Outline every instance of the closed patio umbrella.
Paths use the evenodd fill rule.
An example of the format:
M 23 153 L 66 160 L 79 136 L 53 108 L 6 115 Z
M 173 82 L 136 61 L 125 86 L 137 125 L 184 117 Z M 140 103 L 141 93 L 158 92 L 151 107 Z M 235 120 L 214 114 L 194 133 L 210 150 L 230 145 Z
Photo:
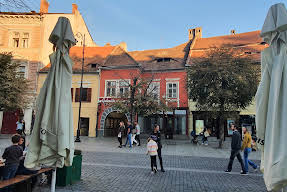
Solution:
M 72 71 L 72 66 L 73 64 L 69 55 L 69 49 L 76 43 L 69 20 L 64 17 L 60 17 L 48 40 L 54 45 L 54 51 L 50 56 L 51 67 L 37 100 L 36 116 L 33 131 L 25 160 L 25 167 L 30 168 L 38 167 L 42 165 L 57 167 L 70 166 L 73 160 L 74 150 L 73 118 L 72 113 L 71 87 Z
M 263 50 L 261 56 L 261 81 L 256 96 L 256 118 L 257 134 L 261 148 L 262 153 L 261 164 L 261 169 L 264 174 L 264 180 L 268 191 L 278 191 L 284 188 L 287 184 L 287 114 L 287 11 L 283 3 L 272 5 L 269 10 L 263 26 L 260 35 L 269 45 L 269 47 Z

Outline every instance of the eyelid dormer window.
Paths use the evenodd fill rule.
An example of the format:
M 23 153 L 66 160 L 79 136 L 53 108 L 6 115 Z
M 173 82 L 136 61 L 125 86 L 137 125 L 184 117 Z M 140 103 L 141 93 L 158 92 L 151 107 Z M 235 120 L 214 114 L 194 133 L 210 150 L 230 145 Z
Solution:
M 171 58 L 157 58 L 156 61 L 159 62 L 170 62 L 171 60 Z

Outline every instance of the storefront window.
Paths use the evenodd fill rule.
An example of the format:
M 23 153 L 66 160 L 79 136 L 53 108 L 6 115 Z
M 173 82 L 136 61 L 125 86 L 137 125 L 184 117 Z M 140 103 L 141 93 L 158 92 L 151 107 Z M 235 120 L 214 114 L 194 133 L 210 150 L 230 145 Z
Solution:
M 174 133 L 180 135 L 185 135 L 186 133 L 186 110 L 175 110 L 175 118 L 174 129 Z

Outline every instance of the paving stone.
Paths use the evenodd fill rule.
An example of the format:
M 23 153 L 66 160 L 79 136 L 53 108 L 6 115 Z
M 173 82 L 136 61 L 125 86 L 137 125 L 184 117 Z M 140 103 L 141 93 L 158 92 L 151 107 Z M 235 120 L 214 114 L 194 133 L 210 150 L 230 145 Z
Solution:
M 140 147 L 118 149 L 115 138 L 105 138 L 101 139 L 85 138 L 81 138 L 82 142 L 76 144 L 76 148 L 83 150 L 82 180 L 70 186 L 56 188 L 56 192 L 110 192 L 133 191 L 146 192 L 144 191 L 159 192 L 163 191 L 172 192 L 176 191 L 183 192 L 231 192 L 236 191 L 245 192 L 249 191 L 256 192 L 264 192 L 266 189 L 261 173 L 250 170 L 250 174 L 245 176 L 240 175 L 240 165 L 236 159 L 231 174 L 223 173 L 227 165 L 230 151 L 228 148 L 222 149 L 217 149 L 211 146 L 194 146 L 188 143 L 175 141 L 175 145 L 169 145 L 163 140 L 163 161 L 166 173 L 159 172 L 156 174 L 151 174 L 149 157 L 145 153 L 146 148 L 144 144 Z M 0 139 L 0 147 L 1 149 L 9 145 L 9 139 Z M 49 186 L 43 186 L 35 191 L 46 192 L 50 191 Z M 258 156 L 261 154 L 257 152 L 251 156 L 259 165 Z

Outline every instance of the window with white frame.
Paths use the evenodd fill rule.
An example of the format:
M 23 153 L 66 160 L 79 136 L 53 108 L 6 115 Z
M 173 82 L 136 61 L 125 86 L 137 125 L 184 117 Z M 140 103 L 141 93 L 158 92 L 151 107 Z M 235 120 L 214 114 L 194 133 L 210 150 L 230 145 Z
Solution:
M 29 33 L 25 33 L 23 34 L 22 43 L 22 47 L 24 48 L 28 48 L 29 44 Z
M 107 81 L 106 84 L 106 96 L 109 97 L 115 97 L 116 95 L 116 81 Z
M 159 99 L 160 95 L 160 82 L 151 82 L 151 83 L 148 88 L 148 93 L 154 95 L 152 96 L 156 99 Z
M 119 83 L 119 93 L 120 95 L 124 95 L 128 93 L 129 89 L 129 82 L 124 80 L 120 80 Z
M 167 98 L 171 99 L 172 98 L 177 98 L 178 96 L 178 83 L 176 82 L 168 82 L 167 85 Z
M 19 65 L 18 73 L 20 77 L 25 78 L 26 78 L 26 66 L 21 65 L 20 67 Z
M 12 44 L 14 48 L 16 48 L 20 47 L 20 33 L 18 32 L 14 32 L 13 35 L 13 42 L 12 43 L 14 44 Z

